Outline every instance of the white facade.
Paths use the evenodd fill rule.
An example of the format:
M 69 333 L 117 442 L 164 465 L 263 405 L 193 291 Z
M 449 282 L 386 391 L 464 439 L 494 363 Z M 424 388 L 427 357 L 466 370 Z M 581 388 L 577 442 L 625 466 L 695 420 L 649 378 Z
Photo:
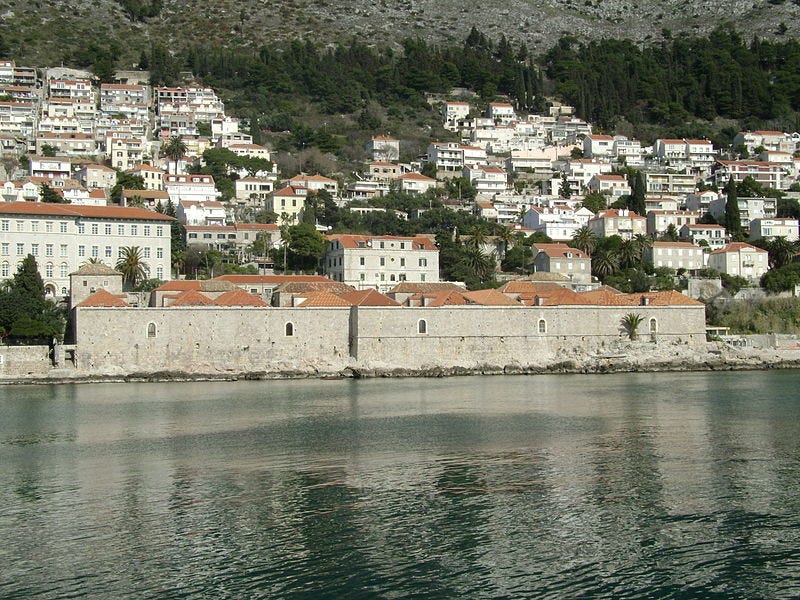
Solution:
M 688 242 L 653 242 L 651 247 L 645 249 L 645 259 L 650 262 L 656 267 L 666 267 L 674 269 L 698 270 L 704 268 L 704 254 L 703 249 Z
M 121 254 L 121 248 L 135 246 L 140 248 L 142 259 L 148 266 L 148 277 L 170 279 L 171 255 L 170 217 L 142 209 L 98 206 L 82 206 L 23 202 L 0 204 L 0 279 L 7 279 L 13 276 L 22 260 L 30 253 L 36 260 L 48 293 L 53 296 L 66 296 L 69 292 L 69 274 L 93 257 L 113 268 Z
M 715 269 L 720 272 L 730 275 L 743 277 L 753 282 L 758 281 L 763 274 L 768 270 L 768 255 L 767 251 L 745 243 L 735 242 L 727 245 L 721 249 L 711 252 L 708 259 L 708 267 Z
M 374 288 L 381 292 L 386 292 L 401 281 L 416 282 L 439 282 L 439 251 L 431 239 L 424 237 L 411 237 L 336 235 L 330 236 L 323 261 L 324 274 L 335 281 L 339 281 L 359 289 Z
M 783 237 L 792 242 L 798 241 L 798 220 L 787 218 L 755 218 L 750 223 L 750 239 L 760 239 L 758 238 L 772 239 L 776 237 Z

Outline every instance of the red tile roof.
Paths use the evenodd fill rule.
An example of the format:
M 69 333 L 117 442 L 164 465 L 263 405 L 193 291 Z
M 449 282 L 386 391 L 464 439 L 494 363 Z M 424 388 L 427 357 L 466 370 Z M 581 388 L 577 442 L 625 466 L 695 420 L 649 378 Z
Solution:
M 171 221 L 176 220 L 168 216 L 141 208 L 108 206 L 98 206 L 67 204 L 57 204 L 34 202 L 2 202 L 0 206 L 0 214 L 28 215 L 37 216 L 53 216 L 116 219 Z
M 175 296 L 175 300 L 169 306 L 192 306 L 215 305 L 214 301 L 196 290 L 188 290 Z
M 351 292 L 341 294 L 341 297 L 348 301 L 351 305 L 360 306 L 400 306 L 399 303 L 374 289 L 370 288 L 363 290 L 358 290 Z
M 252 306 L 263 307 L 270 306 L 259 297 L 239 288 L 225 293 L 221 295 L 214 300 L 214 304 L 221 306 Z
M 304 308 L 313 307 L 325 307 L 348 306 L 353 305 L 348 300 L 336 294 L 329 292 L 312 292 L 300 303 L 296 306 Z
M 126 298 L 126 295 L 114 295 L 104 289 L 100 289 L 77 305 L 77 307 L 128 307 L 128 303 L 121 298 Z

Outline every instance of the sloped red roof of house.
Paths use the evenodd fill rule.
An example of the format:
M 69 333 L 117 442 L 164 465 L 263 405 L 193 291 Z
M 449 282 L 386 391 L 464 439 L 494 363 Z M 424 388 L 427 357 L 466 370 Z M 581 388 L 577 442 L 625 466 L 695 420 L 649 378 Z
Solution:
M 303 308 L 314 307 L 328 307 L 349 306 L 353 305 L 348 300 L 336 294 L 329 292 L 312 292 L 300 303 L 296 306 Z
M 214 305 L 214 301 L 203 294 L 196 290 L 188 290 L 176 295 L 175 300 L 168 306 L 193 306 Z
M 172 221 L 176 219 L 171 217 L 145 209 L 129 207 L 101 206 L 66 204 L 57 204 L 34 202 L 1 202 L 0 207 L 0 214 L 15 214 L 96 218 Z
M 558 286 L 558 289 L 554 289 L 542 290 L 536 293 L 528 293 L 520 294 L 518 298 L 520 303 L 530 306 L 536 305 L 538 300 L 541 304 L 546 306 L 569 305 L 584 305 L 593 304 L 590 300 L 582 297 L 582 295 L 570 289 Z
M 559 244 L 535 243 L 534 245 L 540 252 L 544 252 L 549 258 L 565 258 L 584 259 L 588 258 L 588 255 L 579 249 L 573 248 L 565 244 Z M 571 253 L 572 257 L 567 255 Z
M 280 284 L 293 282 L 308 283 L 312 282 L 333 283 L 337 283 L 326 277 L 318 275 L 250 275 L 228 274 L 216 277 L 215 280 L 229 281 L 235 284 L 261 284 L 266 283 L 279 285 Z
M 341 294 L 341 297 L 348 301 L 351 305 L 360 306 L 400 306 L 399 303 L 374 289 L 371 288 L 363 290 L 358 290 Z
M 479 290 L 461 293 L 470 303 L 486 306 L 506 306 L 519 305 L 519 303 L 505 294 L 494 288 Z
M 768 252 L 765 250 L 749 244 L 741 242 L 733 242 L 728 244 L 722 248 L 713 251 L 709 254 L 718 254 L 732 252 L 739 252 L 743 250 L 749 250 L 764 253 Z
M 128 303 L 122 299 L 126 295 L 114 295 L 104 289 L 100 289 L 77 305 L 77 307 L 129 307 Z
M 270 306 L 259 297 L 248 292 L 238 287 L 237 289 L 224 293 L 214 300 L 214 304 L 221 306 L 249 306 L 263 307 Z

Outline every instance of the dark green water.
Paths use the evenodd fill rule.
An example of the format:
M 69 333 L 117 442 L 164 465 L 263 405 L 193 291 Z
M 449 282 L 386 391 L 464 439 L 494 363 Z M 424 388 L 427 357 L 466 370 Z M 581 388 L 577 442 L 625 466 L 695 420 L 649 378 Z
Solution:
M 0 598 L 791 598 L 800 596 L 800 372 L 755 372 L 595 376 L 485 377 L 432 380 L 319 381 L 0 387 Z

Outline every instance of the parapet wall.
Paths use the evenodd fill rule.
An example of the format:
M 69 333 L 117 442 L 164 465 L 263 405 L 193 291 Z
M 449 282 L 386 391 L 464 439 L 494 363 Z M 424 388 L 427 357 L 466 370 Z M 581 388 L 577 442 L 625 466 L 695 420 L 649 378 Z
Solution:
M 564 358 L 606 353 L 609 347 L 627 335 L 620 322 L 630 312 L 644 317 L 638 331 L 641 338 L 661 344 L 678 343 L 699 349 L 705 346 L 704 306 L 645 306 L 629 307 L 566 306 L 514 307 L 453 306 L 437 308 L 360 307 L 305 308 L 233 308 L 217 307 L 107 308 L 83 307 L 75 310 L 77 345 L 75 356 L 76 368 L 84 375 L 144 375 L 168 372 L 213 375 L 258 373 L 315 374 L 336 373 L 346 368 L 387 370 L 426 370 L 439 367 L 462 367 L 468 369 L 487 364 L 494 367 L 540 368 Z

